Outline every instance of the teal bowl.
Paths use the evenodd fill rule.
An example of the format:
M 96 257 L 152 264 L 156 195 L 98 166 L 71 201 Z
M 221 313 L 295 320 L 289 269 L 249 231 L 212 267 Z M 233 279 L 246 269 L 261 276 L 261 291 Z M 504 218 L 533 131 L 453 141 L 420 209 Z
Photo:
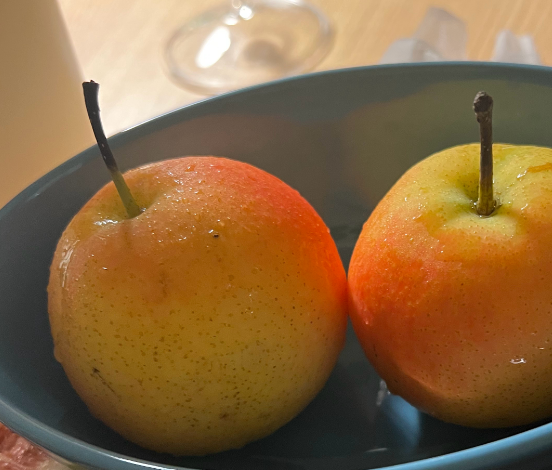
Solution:
M 522 428 L 475 430 L 438 422 L 385 391 L 385 386 L 366 360 L 352 332 L 326 387 L 298 417 L 269 437 L 238 450 L 200 458 L 182 458 L 150 452 L 128 442 L 94 419 L 71 387 L 54 355 L 48 320 L 46 290 L 49 266 L 58 238 L 73 215 L 110 178 L 95 146 L 66 162 L 23 191 L 0 211 L 0 421 L 63 461 L 95 469 L 116 470 L 168 469 L 251 470 L 359 470 L 389 467 L 398 470 L 521 468 L 542 469 L 552 466 L 552 423 L 546 422 Z M 278 176 L 303 194 L 314 206 L 331 229 L 346 267 L 358 234 L 373 207 L 406 169 L 426 156 L 443 148 L 478 140 L 478 128 L 471 108 L 475 92 L 484 89 L 494 97 L 495 141 L 552 146 L 552 70 L 542 67 L 473 63 L 444 64 L 381 66 L 324 72 L 262 85 L 206 100 L 152 120 L 114 136 L 110 141 L 122 169 L 128 169 L 148 162 L 188 155 L 219 155 L 249 162 Z

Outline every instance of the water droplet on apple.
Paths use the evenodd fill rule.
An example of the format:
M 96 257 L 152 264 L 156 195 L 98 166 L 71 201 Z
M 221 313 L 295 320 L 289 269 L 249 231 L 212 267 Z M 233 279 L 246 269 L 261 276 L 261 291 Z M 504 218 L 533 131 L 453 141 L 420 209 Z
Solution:
M 105 219 L 98 221 L 94 222 L 94 225 L 101 226 L 107 225 L 110 224 L 117 224 L 118 222 L 118 221 L 110 219 Z
M 510 363 L 515 364 L 519 364 L 526 363 L 526 360 L 523 358 L 515 358 L 510 360 Z
M 380 380 L 379 388 L 376 399 L 376 406 L 379 406 L 378 407 L 382 405 L 386 397 L 390 395 L 386 382 L 382 380 Z
M 67 276 L 67 272 L 68 266 L 72 256 L 74 249 L 76 245 L 76 242 L 75 242 L 65 250 L 59 265 L 59 268 L 62 274 L 62 279 L 61 283 L 62 287 L 65 287 L 66 280 Z

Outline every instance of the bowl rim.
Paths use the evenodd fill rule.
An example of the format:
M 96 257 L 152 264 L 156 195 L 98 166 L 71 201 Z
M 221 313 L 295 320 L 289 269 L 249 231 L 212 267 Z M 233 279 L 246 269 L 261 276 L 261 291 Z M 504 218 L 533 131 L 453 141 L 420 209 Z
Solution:
M 467 72 L 471 69 L 511 71 L 548 77 L 548 82 L 552 84 L 552 69 L 547 66 L 488 62 L 463 61 L 459 62 L 439 62 L 371 65 L 320 71 L 276 80 L 205 98 L 144 121 L 119 132 L 109 138 L 110 143 L 115 146 L 123 145 L 138 136 L 151 133 L 190 118 L 186 114 L 209 103 L 222 102 L 259 90 L 274 88 L 290 83 L 297 83 L 317 77 L 363 73 L 387 73 L 394 70 L 430 70 L 457 69 Z M 68 435 L 40 422 L 4 399 L 0 396 L 0 421 L 10 429 L 43 449 L 55 459 L 67 464 L 76 463 L 87 467 L 114 470 L 138 470 L 142 469 L 175 470 L 199 470 L 186 467 L 161 464 L 125 455 L 99 447 Z M 464 470 L 470 465 L 477 468 L 493 464 L 513 463 L 525 457 L 539 453 L 552 446 L 552 421 L 504 438 L 459 451 L 414 461 L 379 468 L 394 470 L 435 470 L 439 469 Z M 92 145 L 47 173 L 22 191 L 0 209 L 0 220 L 22 203 L 39 195 L 42 190 L 71 173 L 90 160 L 100 157 L 96 145 Z M 504 74 L 504 81 L 516 81 Z

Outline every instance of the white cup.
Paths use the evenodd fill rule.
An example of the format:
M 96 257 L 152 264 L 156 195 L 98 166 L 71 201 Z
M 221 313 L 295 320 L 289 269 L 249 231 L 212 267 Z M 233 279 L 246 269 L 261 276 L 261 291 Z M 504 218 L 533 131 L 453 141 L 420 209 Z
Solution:
M 0 0 L 0 207 L 31 183 L 61 163 L 93 144 L 94 140 L 86 112 L 81 87 L 82 77 L 57 0 Z

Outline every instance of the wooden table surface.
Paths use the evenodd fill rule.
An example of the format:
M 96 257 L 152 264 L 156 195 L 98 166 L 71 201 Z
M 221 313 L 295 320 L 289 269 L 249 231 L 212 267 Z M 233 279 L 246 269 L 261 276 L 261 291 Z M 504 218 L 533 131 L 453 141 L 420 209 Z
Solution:
M 206 9 L 229 0 L 59 0 L 85 78 L 101 83 L 101 103 L 105 129 L 109 135 L 148 119 L 205 97 L 178 87 L 165 74 L 161 58 L 161 50 L 169 34 L 180 25 Z M 468 59 L 487 60 L 491 57 L 497 32 L 506 28 L 517 34 L 532 34 L 543 64 L 552 66 L 552 28 L 548 25 L 552 19 L 552 0 L 308 0 L 325 12 L 334 26 L 335 40 L 331 51 L 315 70 L 324 70 L 377 63 L 389 45 L 398 38 L 411 36 L 430 6 L 442 7 L 465 21 L 468 33 Z

